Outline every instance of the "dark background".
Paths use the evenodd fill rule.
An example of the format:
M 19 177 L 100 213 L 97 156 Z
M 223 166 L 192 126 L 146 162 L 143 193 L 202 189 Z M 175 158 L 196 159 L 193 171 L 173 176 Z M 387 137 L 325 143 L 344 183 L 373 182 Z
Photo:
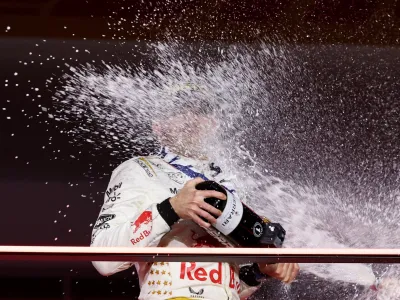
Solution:
M 336 180 L 346 174 L 355 179 L 359 174 L 359 161 L 368 161 L 370 181 L 380 185 L 395 185 L 400 157 L 398 149 L 399 127 L 398 83 L 400 64 L 398 44 L 400 40 L 400 1 L 305 1 L 170 1 L 115 1 L 95 0 L 10 1 L 0 0 L 0 146 L 0 183 L 1 193 L 0 244 L 5 245 L 29 245 L 86 246 L 90 243 L 91 224 L 95 222 L 111 169 L 123 159 L 111 157 L 109 152 L 94 151 L 90 146 L 75 145 L 59 132 L 77 124 L 59 124 L 48 119 L 39 106 L 51 107 L 53 94 L 65 69 L 65 62 L 78 65 L 90 61 L 116 63 L 128 59 L 134 63 L 132 47 L 172 36 L 192 43 L 203 40 L 232 42 L 241 41 L 249 42 L 262 38 L 281 40 L 301 47 L 303 60 L 313 65 L 309 85 L 310 91 L 318 92 L 319 98 L 309 98 L 309 111 L 294 102 L 292 115 L 284 116 L 294 125 L 274 136 L 276 142 L 268 163 L 284 177 L 296 176 L 290 173 L 293 167 L 300 167 L 312 182 L 328 172 Z M 134 298 L 137 292 L 137 281 L 131 270 L 108 278 L 102 278 L 95 272 L 90 263 L 64 263 L 0 262 L 0 297 L 14 298 L 99 299 Z M 335 135 L 311 134 L 309 126 L 299 132 L 298 124 L 322 119 L 325 125 L 336 130 Z M 342 299 L 344 286 L 335 286 L 326 294 L 329 299 Z M 282 151 L 295 163 L 283 165 L 278 162 Z M 318 147 L 312 147 L 310 141 L 317 137 L 328 141 Z M 289 148 L 284 136 L 289 133 L 295 137 Z M 289 299 L 299 299 L 295 284 Z M 309 286 L 316 291 L 321 282 L 315 283 L 311 279 Z M 335 155 L 325 156 L 328 147 L 334 150 Z M 341 149 L 339 135 L 345 142 L 345 149 Z M 51 82 L 45 82 L 51 77 L 56 78 Z M 124 21 L 118 26 L 121 16 Z M 300 299 L 308 299 L 306 294 Z
M 400 5 L 397 0 L 317 0 L 291 1 L 287 0 L 210 1 L 192 0 L 173 1 L 93 0 L 32 0 L 18 1 L 0 0 L 0 9 L 2 13 L 0 28 L 12 27 L 11 35 L 23 37 L 30 36 L 73 38 L 74 37 L 97 39 L 105 35 L 106 40 L 114 37 L 115 39 L 164 38 L 166 33 L 181 37 L 197 39 L 219 39 L 234 40 L 253 39 L 263 36 L 277 35 L 300 42 L 321 43 L 341 42 L 339 43 L 394 45 L 399 43 Z M 121 19 L 125 20 L 119 25 L 110 21 Z M 123 32 L 116 32 L 116 28 L 124 28 Z

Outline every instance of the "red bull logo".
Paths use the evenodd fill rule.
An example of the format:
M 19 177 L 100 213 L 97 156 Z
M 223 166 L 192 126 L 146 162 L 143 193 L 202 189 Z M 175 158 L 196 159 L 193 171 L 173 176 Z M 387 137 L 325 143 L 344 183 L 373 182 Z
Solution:
M 136 238 L 132 238 L 131 241 L 132 244 L 135 245 L 139 243 L 143 240 L 148 236 L 149 236 L 151 232 L 147 230 L 144 230 L 140 235 L 140 236 Z
M 146 225 L 150 223 L 152 220 L 152 212 L 150 211 L 144 211 L 135 221 L 131 223 L 131 225 L 133 228 L 133 234 L 134 234 L 139 230 L 142 225 Z
M 194 262 L 181 262 L 180 275 L 179 279 L 186 280 L 197 282 L 209 282 L 221 285 L 223 281 L 227 279 L 227 274 L 222 274 L 227 271 L 225 267 L 224 269 L 221 262 L 220 262 L 207 267 L 200 267 L 205 265 Z M 234 289 L 238 292 L 240 289 L 240 281 L 237 275 L 233 266 L 229 266 L 229 288 Z

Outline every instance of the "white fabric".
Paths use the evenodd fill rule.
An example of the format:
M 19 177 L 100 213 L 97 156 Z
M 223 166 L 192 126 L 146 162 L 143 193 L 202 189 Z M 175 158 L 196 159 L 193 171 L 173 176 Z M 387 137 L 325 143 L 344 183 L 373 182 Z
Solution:
M 164 148 L 160 155 L 133 158 L 123 163 L 114 170 L 105 196 L 104 204 L 93 230 L 91 246 L 96 247 L 139 247 L 154 246 L 165 247 L 169 246 L 178 247 L 224 247 L 221 243 L 192 221 L 186 220 L 181 220 L 170 228 L 158 211 L 156 205 L 166 199 L 175 195 L 187 181 L 200 174 L 208 179 L 219 182 L 236 195 L 231 182 L 221 173 L 205 161 L 197 161 L 177 156 Z M 135 265 L 138 272 L 141 289 L 139 300 L 157 300 L 178 297 L 198 298 L 213 300 L 240 300 L 239 294 L 241 286 L 238 276 L 238 267 L 227 263 L 188 263 L 173 262 L 167 263 L 137 263 Z M 131 267 L 133 262 L 92 262 L 96 269 L 103 275 L 108 276 Z M 186 169 L 182 173 L 179 169 Z

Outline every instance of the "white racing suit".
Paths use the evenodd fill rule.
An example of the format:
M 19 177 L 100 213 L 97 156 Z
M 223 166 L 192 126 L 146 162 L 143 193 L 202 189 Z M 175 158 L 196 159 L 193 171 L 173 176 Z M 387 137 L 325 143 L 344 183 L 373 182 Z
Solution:
M 91 247 L 145 247 L 149 246 L 168 247 L 223 247 L 227 246 L 210 235 L 202 228 L 190 220 L 180 220 L 174 212 L 175 218 L 161 211 L 173 210 L 168 199 L 176 194 L 187 181 L 197 177 L 217 181 L 236 196 L 231 182 L 225 178 L 219 168 L 205 161 L 198 161 L 177 156 L 164 147 L 159 155 L 143 157 L 136 157 L 124 162 L 113 171 L 100 214 L 93 228 Z M 126 269 L 134 264 L 138 273 L 141 290 L 139 300 L 161 300 L 177 298 L 220 300 L 235 300 L 244 299 L 256 289 L 245 289 L 238 276 L 238 266 L 226 263 L 168 262 L 156 262 L 152 263 L 140 262 L 92 262 L 96 269 L 103 275 L 108 276 Z

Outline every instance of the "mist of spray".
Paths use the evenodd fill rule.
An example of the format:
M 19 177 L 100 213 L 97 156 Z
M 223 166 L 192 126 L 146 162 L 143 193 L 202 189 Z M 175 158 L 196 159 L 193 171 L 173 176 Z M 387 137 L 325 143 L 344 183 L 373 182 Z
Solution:
M 268 127 L 289 104 L 291 95 L 299 88 L 298 83 L 308 72 L 284 46 L 273 46 L 263 43 L 251 46 L 243 45 L 227 46 L 222 44 L 209 46 L 203 44 L 183 45 L 175 41 L 150 46 L 148 55 L 149 61 L 134 65 L 112 66 L 105 64 L 101 66 L 88 65 L 72 68 L 64 78 L 64 84 L 54 97 L 57 109 L 56 116 L 58 120 L 77 124 L 69 133 L 75 143 L 90 142 L 99 152 L 107 146 L 121 162 L 157 142 L 151 130 L 152 121 L 179 114 L 186 107 L 196 107 L 200 103 L 207 103 L 209 117 L 218 123 L 217 129 L 201 147 L 210 159 L 217 162 L 227 174 L 233 174 L 242 199 L 257 211 L 271 219 L 282 224 L 287 231 L 285 247 L 313 247 L 320 248 L 371 247 L 378 246 L 392 247 L 399 243 L 399 228 L 393 225 L 391 237 L 380 233 L 399 215 L 391 209 L 373 206 L 373 199 L 362 202 L 367 206 L 356 204 L 361 202 L 356 196 L 346 193 L 346 189 L 339 191 L 327 187 L 322 188 L 281 178 L 263 162 L 262 156 L 268 155 L 269 135 L 272 129 Z M 370 266 L 359 264 L 308 264 L 301 267 L 306 271 L 328 280 L 341 281 L 368 286 L 374 283 L 375 277 Z M 382 214 L 386 217 L 385 221 L 377 221 Z M 391 284 L 392 295 L 396 288 Z

